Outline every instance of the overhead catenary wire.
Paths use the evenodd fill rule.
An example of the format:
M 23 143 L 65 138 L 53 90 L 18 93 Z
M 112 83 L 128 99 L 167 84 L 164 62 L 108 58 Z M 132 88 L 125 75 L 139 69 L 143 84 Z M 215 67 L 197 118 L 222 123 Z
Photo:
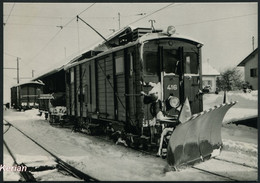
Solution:
M 15 54 L 9 54 L 11 53 L 4 52 L 4 54 L 9 56 L 12 57 L 18 58 L 20 57 L 13 55 Z
M 27 65 L 30 64 L 47 46 L 55 39 L 62 30 L 62 29 L 68 25 L 74 20 L 77 18 L 75 17 L 72 18 L 72 19 L 67 22 L 67 23 L 62 26 L 60 26 L 60 28 L 58 32 L 41 48 L 43 49 L 40 49 L 39 53 L 38 51 L 36 55 L 31 58 L 33 59 L 29 59 L 31 60 L 25 64 Z M 94 3 L 79 13 L 79 15 L 83 13 L 87 10 L 93 6 L 94 6 L 95 3 Z
M 54 27 L 58 27 L 60 28 L 65 26 L 49 25 L 51 24 L 46 25 L 48 24 L 41 24 L 43 25 L 39 24 L 28 24 L 14 23 L 10 23 L 7 25 L 12 26 L 29 26 L 42 28 L 43 27 L 47 27 L 47 28 L 51 27 L 56 28 Z M 97 29 L 102 30 L 111 30 L 112 28 L 96 27 Z M 66 26 L 66 28 L 72 28 L 74 29 L 78 27 L 76 26 Z M 82 29 L 86 30 L 86 28 L 82 26 L 79 26 L 79 29 Z
M 7 25 L 12 26 L 30 26 L 45 27 L 57 27 L 57 25 L 53 25 L 41 24 L 30 24 L 26 23 L 28 24 L 18 23 L 10 23 Z
M 172 4 L 166 5 L 166 6 L 159 9 L 153 12 L 148 14 L 145 16 L 140 18 L 129 24 L 129 25 L 139 21 L 158 12 L 167 8 L 169 8 L 175 3 L 170 3 Z M 79 15 L 86 11 L 88 9 L 92 7 L 95 3 L 94 3 L 91 5 L 86 9 L 79 13 Z M 32 58 L 34 58 L 39 55 L 50 43 L 47 43 L 47 46 L 45 46 L 43 50 L 42 48 L 41 51 L 34 57 Z M 68 24 L 73 21 L 76 17 L 73 17 L 67 24 Z M 66 24 L 63 27 L 62 25 L 63 29 L 66 25 L 66 27 L 70 27 L 71 26 L 67 26 Z M 56 36 L 51 40 L 52 42 L 53 40 Z M 61 18 L 59 17 L 54 17 L 57 18 Z M 177 25 L 180 26 L 184 26 L 182 25 Z M 230 18 L 229 16 L 227 19 Z M 61 28 L 59 31 L 60 33 Z M 192 23 L 195 24 L 197 23 Z M 178 3 L 177 5 L 179 5 Z M 12 16 L 11 14 L 10 16 Z M 223 17 L 222 19 L 224 19 Z M 214 19 L 213 21 L 215 21 Z
M 174 4 L 176 3 L 172 3 L 170 4 L 169 4 L 159 9 L 152 12 L 153 13 L 147 14 L 147 15 L 136 20 L 128 24 L 129 25 L 133 24 L 139 21 L 152 15 L 164 9 L 168 8 L 168 7 L 173 5 Z
M 60 19 L 61 17 L 47 16 L 40 16 L 26 15 L 10 15 L 10 17 L 14 17 L 25 18 L 36 18 L 51 19 Z M 73 17 L 62 17 L 64 18 L 68 18 L 68 19 Z M 7 15 L 2 15 L 5 16 L 9 16 Z
M 26 18 L 35 18 L 50 19 L 61 19 L 59 18 L 70 19 L 75 17 L 60 17 L 56 16 L 58 17 L 52 16 L 41 16 L 25 15 L 10 15 L 10 17 Z M 104 16 L 106 17 L 102 16 L 88 16 L 83 18 L 98 19 L 114 19 L 118 17 L 114 16 Z M 140 13 L 140 14 L 124 15 L 120 15 L 123 17 L 130 17 L 137 16 L 142 14 L 143 15 L 147 14 L 145 13 Z M 3 15 L 5 17 L 9 15 Z
M 237 15 L 238 16 L 225 17 L 216 19 L 212 19 L 203 21 L 196 22 L 183 24 L 175 25 L 176 26 L 184 26 L 198 24 L 211 22 L 224 20 L 231 19 L 239 18 L 248 16 L 257 15 L 257 13 L 250 13 L 252 14 Z
M 15 5 L 15 3 L 14 3 L 7 18 L 6 22 L 3 24 L 6 25 L 13 10 Z

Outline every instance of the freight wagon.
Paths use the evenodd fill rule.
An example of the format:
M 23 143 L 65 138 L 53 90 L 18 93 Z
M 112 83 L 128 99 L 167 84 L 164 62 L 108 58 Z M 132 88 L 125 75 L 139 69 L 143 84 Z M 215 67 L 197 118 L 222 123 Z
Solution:
M 45 84 L 43 88 L 43 92 L 44 93 L 39 96 L 39 109 L 40 115 L 44 114 L 46 121 L 49 117 L 49 122 L 52 123 L 63 120 L 63 117 L 66 116 L 66 112 L 65 85 L 65 74 L 64 70 L 62 65 L 62 67 L 55 69 L 51 70 L 51 71 L 37 77 L 35 80 L 40 80 Z
M 30 81 L 28 82 L 16 85 L 11 88 L 11 106 L 16 109 L 21 110 L 25 110 L 34 108 L 38 108 L 39 104 L 38 98 L 42 91 L 44 85 L 42 82 L 38 81 Z

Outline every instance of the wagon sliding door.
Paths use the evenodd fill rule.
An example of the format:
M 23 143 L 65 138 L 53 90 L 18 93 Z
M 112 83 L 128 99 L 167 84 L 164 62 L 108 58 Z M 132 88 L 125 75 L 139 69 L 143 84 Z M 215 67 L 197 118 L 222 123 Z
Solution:
M 94 64 L 91 63 L 93 62 L 87 62 L 81 65 L 81 73 L 82 77 L 81 84 L 81 117 L 88 117 L 95 112 L 95 105 L 94 100 L 95 96 L 93 96 L 93 89 L 95 89 L 93 83 L 95 83 L 96 82 L 92 79 L 95 79 L 94 75 Z
M 97 60 L 96 63 L 97 73 L 96 71 L 97 77 L 96 75 L 97 81 L 97 101 L 96 101 L 98 108 L 100 118 L 109 119 L 115 119 L 114 110 L 115 109 L 114 104 L 114 85 L 113 66 L 113 62 L 112 55 L 109 55 L 105 57 Z

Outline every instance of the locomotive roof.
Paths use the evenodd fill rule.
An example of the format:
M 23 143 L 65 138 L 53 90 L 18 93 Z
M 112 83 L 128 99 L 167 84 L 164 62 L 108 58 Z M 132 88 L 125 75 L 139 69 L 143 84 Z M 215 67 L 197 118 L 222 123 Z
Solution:
M 14 87 L 25 85 L 35 84 L 38 85 L 46 85 L 44 83 L 38 80 L 36 81 L 30 81 L 18 84 L 17 84 L 13 86 L 12 85 L 12 89 Z
M 165 33 L 160 32 L 158 33 L 148 33 L 137 39 L 136 41 L 130 42 L 124 45 L 120 46 L 114 47 L 110 49 L 90 58 L 84 59 L 82 61 L 76 62 L 71 62 L 64 66 L 64 70 L 66 70 L 77 65 L 79 65 L 88 61 L 99 57 L 116 51 L 138 44 L 141 44 L 146 41 L 160 39 L 165 38 L 169 38 L 185 40 L 190 42 L 193 44 L 200 44 L 201 46 L 204 44 L 194 39 L 187 36 L 181 35 L 177 33 L 174 34 L 169 36 Z

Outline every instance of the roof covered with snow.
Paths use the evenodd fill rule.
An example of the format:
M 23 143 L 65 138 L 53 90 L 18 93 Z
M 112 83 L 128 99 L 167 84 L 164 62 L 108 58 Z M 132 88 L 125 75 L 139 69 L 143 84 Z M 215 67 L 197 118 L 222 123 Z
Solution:
M 15 87 L 25 85 L 29 85 L 33 84 L 40 85 L 46 85 L 44 83 L 39 80 L 35 80 L 37 81 L 31 81 L 25 82 L 18 84 L 17 84 L 11 87 Z
M 202 75 L 205 75 L 203 76 L 207 75 L 216 76 L 220 75 L 220 72 L 216 70 L 213 66 L 211 66 L 209 62 L 203 62 L 202 65 Z

